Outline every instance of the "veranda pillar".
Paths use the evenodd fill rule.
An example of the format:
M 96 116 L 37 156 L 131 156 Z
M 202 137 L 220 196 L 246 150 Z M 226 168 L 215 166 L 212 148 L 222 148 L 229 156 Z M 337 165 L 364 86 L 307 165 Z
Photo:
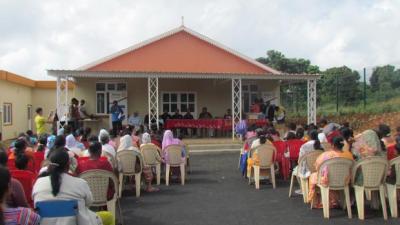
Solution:
M 316 99 L 316 88 L 317 80 L 315 79 L 308 79 L 307 82 L 307 101 L 308 111 L 307 115 L 308 117 L 308 124 L 312 124 L 310 123 L 316 124 L 317 122 L 317 118 Z
M 241 120 L 242 114 L 242 99 L 241 101 L 242 92 L 241 94 L 242 88 L 242 83 L 240 78 L 232 78 L 232 139 L 234 139 L 236 134 L 235 131 L 236 124 Z
M 59 119 L 57 122 L 57 131 L 62 127 L 61 124 L 62 121 L 65 121 L 64 125 L 68 123 L 68 88 L 69 90 L 68 83 L 68 76 L 59 76 L 57 77 L 56 86 L 56 107 L 57 105 L 56 112 Z
M 149 130 L 151 130 L 152 121 L 156 121 L 157 130 L 159 130 L 159 124 L 158 109 L 159 105 L 158 86 L 158 77 L 148 77 L 148 105 L 149 125 Z

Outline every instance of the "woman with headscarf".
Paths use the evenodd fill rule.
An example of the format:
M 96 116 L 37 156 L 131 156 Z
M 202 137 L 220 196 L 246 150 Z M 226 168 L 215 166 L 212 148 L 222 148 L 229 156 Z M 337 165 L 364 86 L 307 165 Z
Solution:
M 146 192 L 154 192 L 159 191 L 159 189 L 152 187 L 151 183 L 154 177 L 152 172 L 151 167 L 147 166 L 144 165 L 143 161 L 143 157 L 139 149 L 133 146 L 132 139 L 130 135 L 123 135 L 125 136 L 121 137 L 119 146 L 117 152 L 122 151 L 128 150 L 133 152 L 133 154 L 140 160 L 136 160 L 136 167 L 142 167 L 142 171 L 145 182 L 147 186 L 146 188 Z
M 355 157 L 356 161 L 357 160 L 363 159 L 369 156 L 383 155 L 383 145 L 377 134 L 374 130 L 366 130 L 360 134 L 355 137 L 355 140 L 352 146 L 352 152 Z
M 108 154 L 114 157 L 116 156 L 116 152 L 114 147 L 113 146 L 109 144 L 110 140 L 110 136 L 108 132 L 104 129 L 103 129 L 101 130 L 100 130 L 98 138 L 102 145 L 102 147 L 103 155 Z
M 74 153 L 75 155 L 79 157 L 84 149 L 84 148 L 83 144 L 79 142 L 73 134 L 69 134 L 66 138 L 66 143 L 65 147 L 70 151 Z
M 173 134 L 171 130 L 166 130 L 164 133 L 162 144 L 162 157 L 166 163 L 167 162 L 169 161 L 168 154 L 168 153 L 166 150 L 167 147 L 171 145 L 182 145 L 182 143 L 180 139 L 176 138 L 173 137 Z M 185 152 L 183 146 L 182 149 L 182 161 L 185 161 Z

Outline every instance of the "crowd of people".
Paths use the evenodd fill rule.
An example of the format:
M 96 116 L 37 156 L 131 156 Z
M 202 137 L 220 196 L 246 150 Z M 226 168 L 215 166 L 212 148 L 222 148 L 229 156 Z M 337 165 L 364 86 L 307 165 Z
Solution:
M 260 159 L 258 154 L 255 150 L 257 146 L 264 144 L 268 145 L 272 148 L 276 149 L 276 165 L 279 169 L 283 178 L 287 178 L 282 175 L 285 169 L 284 161 L 288 159 L 290 171 L 298 176 L 309 180 L 309 190 L 307 198 L 308 202 L 313 204 L 312 207 L 317 208 L 322 208 L 321 196 L 316 192 L 317 178 L 317 172 L 311 172 L 307 165 L 302 165 L 302 170 L 298 170 L 297 160 L 306 154 L 313 151 L 322 151 L 315 162 L 316 171 L 319 171 L 322 164 L 327 160 L 339 157 L 356 161 L 364 159 L 371 156 L 381 156 L 388 160 L 388 161 L 400 156 L 400 127 L 397 128 L 397 133 L 392 134 L 391 129 L 387 124 L 381 124 L 375 129 L 368 129 L 356 135 L 350 127 L 349 123 L 338 124 L 321 119 L 318 124 L 300 125 L 289 123 L 286 128 L 287 132 L 282 135 L 271 125 L 263 127 L 252 126 L 247 129 L 244 136 L 244 143 L 241 154 L 240 167 L 243 177 L 248 175 L 247 171 L 252 169 L 252 166 L 260 163 Z M 340 197 L 337 192 L 331 190 L 329 197 L 330 207 L 339 207 Z M 291 151 L 283 145 L 279 145 L 279 143 L 290 142 L 296 140 L 301 143 L 296 152 Z M 387 182 L 395 183 L 395 168 L 391 167 L 388 172 Z M 328 185 L 328 175 L 326 171 L 321 179 L 322 185 Z M 354 182 L 362 184 L 362 177 L 358 173 Z M 302 190 L 297 190 L 296 194 L 302 194 Z M 290 154 L 297 154 L 294 159 Z M 283 152 L 279 152 L 280 148 Z
M 93 200 L 92 194 L 87 182 L 79 177 L 82 173 L 96 169 L 108 171 L 117 174 L 121 172 L 117 156 L 119 151 L 131 151 L 137 158 L 135 167 L 141 172 L 145 185 L 145 192 L 158 192 L 158 188 L 152 186 L 155 171 L 143 162 L 143 156 L 140 149 L 144 145 L 153 145 L 160 151 L 157 160 L 161 163 L 168 163 L 168 152 L 164 150 L 171 145 L 182 145 L 182 162 L 185 162 L 186 150 L 185 146 L 181 139 L 175 138 L 169 129 L 163 133 L 155 131 L 148 133 L 139 128 L 132 126 L 123 127 L 117 135 L 112 128 L 108 131 L 102 128 L 99 133 L 94 135 L 89 128 L 79 128 L 74 131 L 73 127 L 67 124 L 56 134 L 47 134 L 46 130 L 39 127 L 36 133 L 29 131 L 20 134 L 16 140 L 6 149 L 0 149 L 0 174 L 2 178 L 0 182 L 0 193 L 2 201 L 2 206 L 0 212 L 0 224 L 39 224 L 40 218 L 34 209 L 37 202 L 61 199 L 78 201 L 78 224 L 113 224 L 115 220 L 110 212 L 104 211 L 93 212 L 90 207 Z M 110 182 L 108 197 L 110 200 L 116 191 Z M 179 170 L 172 170 L 172 179 L 178 180 Z M 38 115 L 43 111 L 38 109 Z M 58 222 L 63 221 L 60 217 Z M 25 182 L 28 178 L 29 182 Z

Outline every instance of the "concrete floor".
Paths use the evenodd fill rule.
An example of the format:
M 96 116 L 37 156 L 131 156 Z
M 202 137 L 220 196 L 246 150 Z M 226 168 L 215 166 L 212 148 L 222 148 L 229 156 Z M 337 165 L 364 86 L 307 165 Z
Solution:
M 310 210 L 308 205 L 303 204 L 301 195 L 288 198 L 288 182 L 278 180 L 277 189 L 273 190 L 271 184 L 263 184 L 260 190 L 255 190 L 254 185 L 249 186 L 237 169 L 237 153 L 210 153 L 206 154 L 192 154 L 191 159 L 193 172 L 189 176 L 185 186 L 175 183 L 167 187 L 163 183 L 160 187 L 161 191 L 157 193 L 143 193 L 139 199 L 134 197 L 134 192 L 126 190 L 123 197 L 122 206 L 125 224 L 144 225 L 209 225 L 213 224 L 218 225 L 226 224 L 233 225 L 283 224 L 288 225 L 333 224 L 337 225 L 352 224 L 400 224 L 400 219 L 390 219 L 386 223 L 382 217 L 380 211 L 374 211 L 367 209 L 365 222 L 359 221 L 356 214 L 357 209 L 353 208 L 353 219 L 349 220 L 345 212 L 338 209 L 331 209 L 331 220 L 323 219 L 322 210 L 318 209 Z

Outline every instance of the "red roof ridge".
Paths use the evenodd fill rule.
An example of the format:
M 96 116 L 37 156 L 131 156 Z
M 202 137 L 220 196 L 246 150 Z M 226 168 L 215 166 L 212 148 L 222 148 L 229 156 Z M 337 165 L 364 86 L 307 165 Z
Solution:
M 229 53 L 260 68 L 265 71 L 274 74 L 281 74 L 281 72 L 276 70 L 257 61 L 256 60 L 242 54 L 237 51 L 226 46 L 220 43 L 219 43 L 212 39 L 182 25 L 171 30 L 149 39 L 116 52 L 112 54 L 77 68 L 77 70 L 87 70 L 108 61 L 135 50 L 139 49 L 152 43 L 173 35 L 179 32 L 183 31 L 188 33 L 208 43 Z

